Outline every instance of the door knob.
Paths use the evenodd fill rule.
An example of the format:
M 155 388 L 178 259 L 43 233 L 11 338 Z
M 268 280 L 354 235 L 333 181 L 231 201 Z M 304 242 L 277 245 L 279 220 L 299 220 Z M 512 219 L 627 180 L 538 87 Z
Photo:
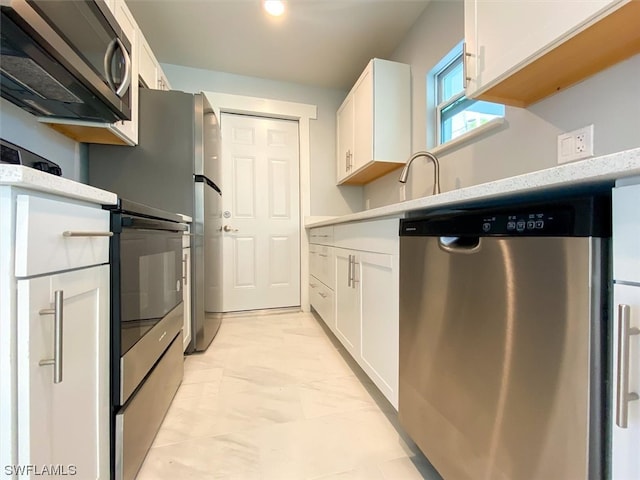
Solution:
M 237 232 L 238 230 L 239 229 L 234 229 L 232 228 L 228 225 L 224 225 L 223 230 L 226 232 Z

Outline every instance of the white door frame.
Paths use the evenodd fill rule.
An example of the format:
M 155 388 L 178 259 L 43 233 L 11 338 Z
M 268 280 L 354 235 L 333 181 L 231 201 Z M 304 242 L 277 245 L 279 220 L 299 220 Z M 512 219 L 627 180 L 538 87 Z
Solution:
M 304 226 L 304 218 L 310 215 L 310 120 L 317 118 L 317 105 L 298 103 L 255 97 L 213 92 L 203 92 L 209 101 L 219 120 L 222 113 L 233 113 L 293 120 L 298 120 L 300 150 L 299 154 L 300 208 L 300 283 L 301 289 L 300 293 L 301 309 L 306 312 L 310 312 L 308 289 L 303 287 L 308 283 L 309 269 L 308 233 Z

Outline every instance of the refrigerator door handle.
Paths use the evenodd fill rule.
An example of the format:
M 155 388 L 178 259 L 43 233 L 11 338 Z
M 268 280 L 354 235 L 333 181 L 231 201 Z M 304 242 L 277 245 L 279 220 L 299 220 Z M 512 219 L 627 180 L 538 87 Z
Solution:
M 212 180 L 205 176 L 206 175 L 195 174 L 194 177 L 195 182 L 205 183 L 207 185 L 213 189 L 218 193 L 221 194 L 221 190 L 220 189 Z

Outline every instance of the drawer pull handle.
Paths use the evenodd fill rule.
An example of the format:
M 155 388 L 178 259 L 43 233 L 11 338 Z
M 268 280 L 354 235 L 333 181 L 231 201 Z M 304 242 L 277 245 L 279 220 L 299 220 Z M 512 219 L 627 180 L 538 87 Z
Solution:
M 319 292 L 319 295 L 323 298 L 327 298 L 327 294 L 323 293 L 324 292 Z
M 630 327 L 630 305 L 618 304 L 618 344 L 617 367 L 616 417 L 616 424 L 621 428 L 628 428 L 628 402 L 640 399 L 636 392 L 629 392 L 629 342 L 630 336 L 640 334 L 640 329 L 634 327 Z
M 309 284 L 311 288 L 317 288 L 318 285 L 316 284 L 311 283 Z
M 64 231 L 62 235 L 65 237 L 112 237 L 114 232 L 101 232 L 79 231 Z
M 54 384 L 62 383 L 63 371 L 62 359 L 63 349 L 63 290 L 56 290 L 54 293 L 54 309 L 43 309 L 39 311 L 40 315 L 54 315 L 54 355 L 53 359 L 46 359 L 39 361 L 40 366 L 54 365 Z
M 326 258 L 329 256 L 326 254 L 319 254 L 320 257 L 324 257 Z

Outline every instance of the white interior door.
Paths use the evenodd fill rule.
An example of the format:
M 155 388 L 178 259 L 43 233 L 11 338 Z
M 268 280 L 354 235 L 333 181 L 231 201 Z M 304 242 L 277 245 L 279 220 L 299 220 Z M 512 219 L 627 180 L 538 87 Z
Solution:
M 299 163 L 298 122 L 223 113 L 221 118 L 222 138 L 222 183 L 224 187 L 222 198 L 223 226 L 223 312 L 296 306 L 300 305 Z

